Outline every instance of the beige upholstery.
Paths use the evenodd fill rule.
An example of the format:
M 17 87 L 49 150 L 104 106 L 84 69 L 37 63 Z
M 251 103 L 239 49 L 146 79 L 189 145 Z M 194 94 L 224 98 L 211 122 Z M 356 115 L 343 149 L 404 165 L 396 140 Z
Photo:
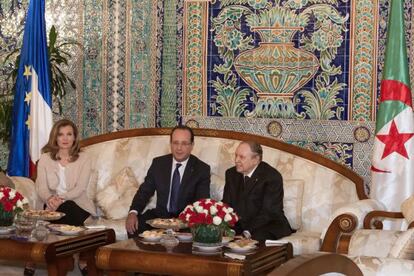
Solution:
M 364 275 L 377 275 L 381 276 L 390 275 L 414 275 L 414 228 L 404 231 L 394 230 L 360 229 L 355 231 L 352 235 L 349 245 L 347 256 L 356 263 Z
M 404 276 L 410 276 L 414 275 L 414 260 L 410 260 L 391 258 L 384 258 L 365 256 L 348 256 L 352 261 L 356 263 L 361 270 L 364 276 L 389 276 L 393 275 Z
M 20 192 L 27 200 L 28 198 L 30 208 L 34 208 L 36 209 L 41 207 L 41 204 L 35 190 L 34 182 L 30 179 L 25 177 L 14 176 L 9 178 L 13 181 L 16 190 Z
M 294 249 L 294 255 L 310 254 L 318 251 L 321 245 L 321 240 L 320 236 L 321 236 L 320 232 L 300 231 L 296 232 L 289 236 L 285 237 L 284 237 L 280 240 L 291 242 Z
M 414 221 L 414 195 L 406 199 L 401 205 L 401 211 L 408 224 Z
M 361 229 L 356 231 L 352 235 L 348 251 L 348 255 L 353 256 L 362 256 L 383 257 L 387 257 L 390 253 L 391 249 L 396 242 L 398 238 L 402 231 L 384 230 L 375 230 Z

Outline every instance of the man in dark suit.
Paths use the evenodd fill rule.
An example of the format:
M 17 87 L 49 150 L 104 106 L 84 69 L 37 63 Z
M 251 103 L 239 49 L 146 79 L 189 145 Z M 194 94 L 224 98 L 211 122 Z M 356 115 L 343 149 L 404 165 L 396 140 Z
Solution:
M 155 218 L 167 218 L 178 217 L 179 213 L 188 205 L 200 199 L 210 197 L 210 166 L 200 160 L 191 154 L 194 144 L 194 134 L 190 127 L 182 126 L 177 126 L 172 131 L 170 135 L 170 140 L 171 154 L 166 155 L 154 158 L 143 183 L 138 190 L 133 199 L 126 222 L 126 227 L 129 237 L 134 237 L 146 230 L 151 229 L 151 226 L 146 223 L 147 220 Z M 156 208 L 147 211 L 142 213 L 148 202 L 155 192 L 157 193 L 157 199 Z
M 251 141 L 246 141 L 240 143 L 235 152 L 235 166 L 227 170 L 225 176 L 225 186 L 224 190 L 223 201 L 233 207 L 240 219 L 235 228 L 237 234 L 244 232 L 251 235 L 255 239 L 261 241 L 268 239 L 278 239 L 291 234 L 292 230 L 287 219 L 284 214 L 283 207 L 283 180 L 281 174 L 274 168 L 262 160 L 263 151 L 261 146 L 255 142 Z

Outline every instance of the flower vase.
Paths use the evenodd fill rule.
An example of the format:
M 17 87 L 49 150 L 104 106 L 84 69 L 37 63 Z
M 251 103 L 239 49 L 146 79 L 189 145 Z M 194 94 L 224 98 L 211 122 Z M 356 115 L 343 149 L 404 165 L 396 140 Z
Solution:
M 14 216 L 13 212 L 4 212 L 4 211 L 0 213 L 0 227 L 9 226 L 11 226 L 12 225 L 14 220 Z
M 212 224 L 199 224 L 192 227 L 191 226 L 191 231 L 193 239 L 193 245 L 198 246 L 206 247 L 213 246 L 217 246 L 221 245 L 222 241 L 223 229 L 220 227 L 216 225 Z

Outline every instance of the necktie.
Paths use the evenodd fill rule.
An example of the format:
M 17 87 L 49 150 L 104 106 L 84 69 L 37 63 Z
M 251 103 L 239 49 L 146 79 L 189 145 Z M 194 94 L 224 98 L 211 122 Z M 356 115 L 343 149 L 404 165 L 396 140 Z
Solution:
M 175 214 L 177 213 L 178 205 L 178 199 L 180 184 L 181 180 L 180 179 L 179 167 L 183 164 L 180 163 L 177 163 L 173 175 L 171 188 L 170 201 L 169 212 Z
M 250 177 L 246 175 L 245 177 L 244 175 L 244 183 L 246 184 L 250 179 Z

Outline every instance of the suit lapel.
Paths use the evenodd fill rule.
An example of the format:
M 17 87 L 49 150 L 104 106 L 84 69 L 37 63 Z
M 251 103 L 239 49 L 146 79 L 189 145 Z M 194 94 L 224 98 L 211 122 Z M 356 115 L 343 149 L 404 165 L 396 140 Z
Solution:
M 170 193 L 170 189 L 172 170 L 172 156 L 171 154 L 165 159 L 165 163 L 163 164 L 164 170 L 165 168 L 165 173 L 162 173 L 161 176 L 161 182 L 163 186 L 164 184 L 164 190 L 167 191 L 168 191 L 167 196 L 167 198 Z M 168 198 L 167 199 L 168 201 Z
M 244 194 L 246 197 L 256 185 L 259 179 L 259 177 L 262 171 L 261 164 L 263 163 L 259 163 L 258 167 L 256 169 L 251 177 L 247 183 L 245 183 L 244 191 L 243 195 Z

